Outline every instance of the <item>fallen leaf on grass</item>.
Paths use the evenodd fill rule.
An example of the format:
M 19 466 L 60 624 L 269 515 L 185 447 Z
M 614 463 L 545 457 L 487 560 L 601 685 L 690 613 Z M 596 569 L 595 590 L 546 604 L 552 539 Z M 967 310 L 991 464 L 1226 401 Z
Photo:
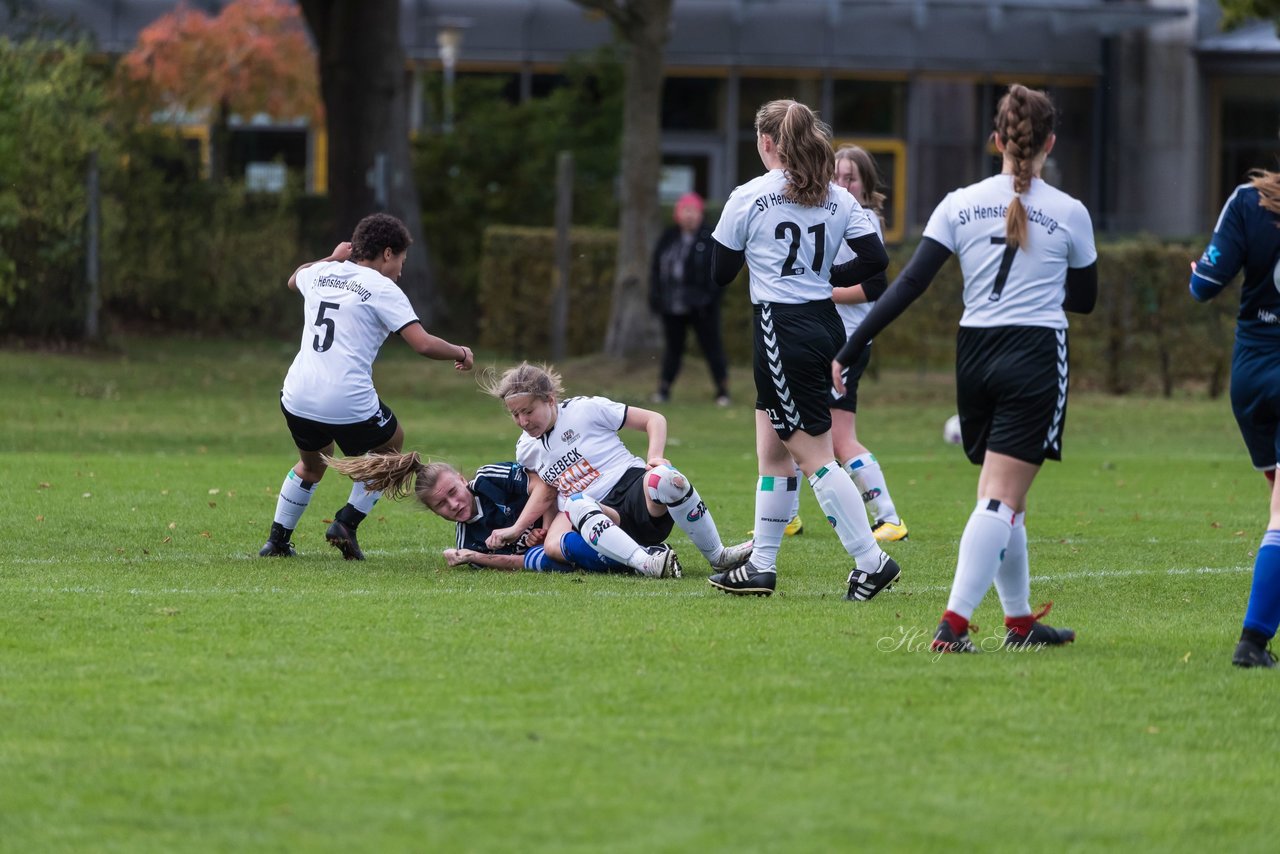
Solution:
M 208 495 L 217 495 L 221 492 L 219 488 L 212 488 L 208 490 Z
M 40 522 L 46 521 L 45 520 L 45 516 L 43 515 L 38 515 L 35 517 L 35 521 Z
M 48 482 L 41 482 L 37 485 L 39 489 L 47 489 L 52 488 L 52 484 Z
M 210 532 L 206 530 L 201 532 L 201 536 L 205 538 L 211 538 L 212 536 L 211 532 Z
M 172 537 L 171 536 L 167 536 L 162 540 L 162 544 L 166 544 L 171 542 L 172 541 Z

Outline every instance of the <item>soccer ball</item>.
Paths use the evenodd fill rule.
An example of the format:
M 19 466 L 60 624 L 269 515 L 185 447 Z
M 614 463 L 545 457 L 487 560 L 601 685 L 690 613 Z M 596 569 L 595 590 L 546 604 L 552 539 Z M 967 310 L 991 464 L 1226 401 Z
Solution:
M 962 438 L 959 415 L 953 415 L 946 420 L 943 429 L 943 438 L 946 443 L 957 445 L 961 444 Z

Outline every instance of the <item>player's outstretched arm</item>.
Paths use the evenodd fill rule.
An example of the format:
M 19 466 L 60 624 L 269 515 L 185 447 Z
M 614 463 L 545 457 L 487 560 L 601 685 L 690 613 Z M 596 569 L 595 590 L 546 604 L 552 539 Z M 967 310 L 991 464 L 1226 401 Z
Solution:
M 498 569 L 510 571 L 517 571 L 524 568 L 524 555 L 505 554 L 501 555 L 484 553 L 468 549 L 451 548 L 443 550 L 443 556 L 450 567 L 468 564 L 482 568 Z
M 402 338 L 418 353 L 427 358 L 444 361 L 454 360 L 456 370 L 467 371 L 473 367 L 474 355 L 469 347 L 453 344 L 439 337 L 426 332 L 420 322 L 413 322 L 399 331 Z

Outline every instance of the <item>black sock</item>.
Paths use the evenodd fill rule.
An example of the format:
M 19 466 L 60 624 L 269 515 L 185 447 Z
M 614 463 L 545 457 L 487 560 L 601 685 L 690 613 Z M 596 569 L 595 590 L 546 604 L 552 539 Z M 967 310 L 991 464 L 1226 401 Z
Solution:
M 341 522 L 349 528 L 353 530 L 365 519 L 367 515 L 348 503 L 335 514 L 335 519 Z

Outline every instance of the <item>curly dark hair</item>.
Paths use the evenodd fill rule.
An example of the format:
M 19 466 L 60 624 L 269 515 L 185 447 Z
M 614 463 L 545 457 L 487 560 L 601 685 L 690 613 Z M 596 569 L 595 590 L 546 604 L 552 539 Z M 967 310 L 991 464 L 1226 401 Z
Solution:
M 351 239 L 352 247 L 350 259 L 357 262 L 373 260 L 381 256 L 384 249 L 390 248 L 394 254 L 398 255 L 408 249 L 412 242 L 408 229 L 400 220 L 393 216 L 383 213 L 376 213 L 364 217 L 357 225 Z

